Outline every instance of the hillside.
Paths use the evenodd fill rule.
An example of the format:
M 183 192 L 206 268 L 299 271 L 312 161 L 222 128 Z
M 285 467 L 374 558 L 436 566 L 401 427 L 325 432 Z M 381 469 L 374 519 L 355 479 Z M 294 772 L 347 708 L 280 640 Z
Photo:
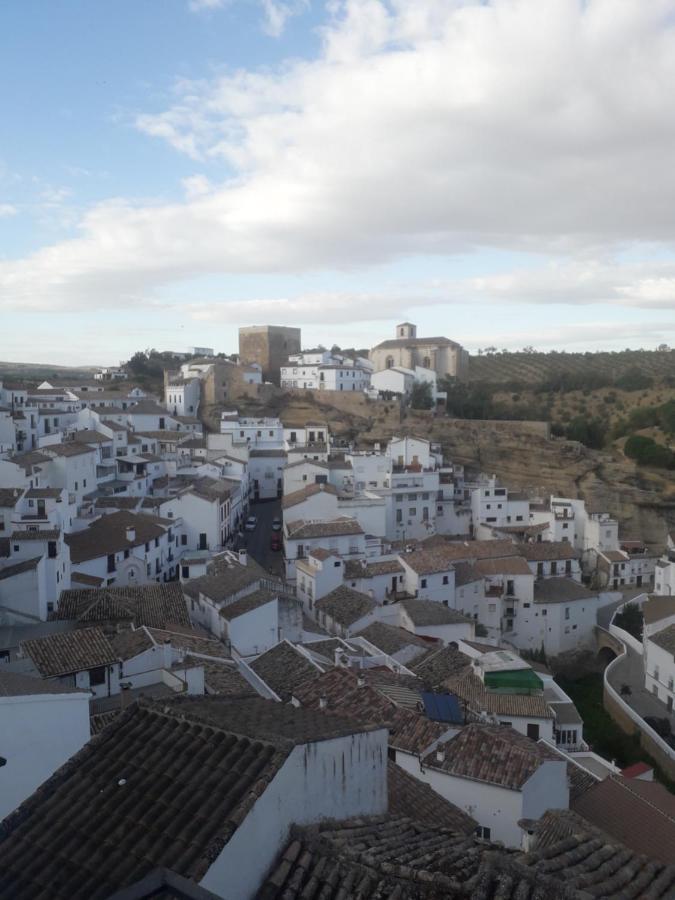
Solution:
M 6 362 L 0 361 L 0 380 L 13 381 L 39 382 L 45 380 L 60 380 L 66 382 L 70 380 L 91 379 L 93 373 L 101 367 L 91 366 L 67 367 L 44 363 L 28 363 Z
M 577 353 L 556 352 L 546 353 L 531 353 L 519 352 L 497 353 L 470 356 L 469 377 L 471 381 L 498 384 L 508 383 L 533 385 L 548 382 L 561 375 L 568 375 L 590 380 L 606 380 L 608 386 L 631 370 L 638 369 L 644 374 L 658 380 L 675 377 L 675 351 L 626 350 L 617 352 Z
M 232 398 L 242 415 L 279 415 L 286 424 L 301 424 L 309 420 L 326 421 L 337 440 L 354 441 L 359 448 L 371 447 L 377 442 L 384 444 L 393 434 L 414 434 L 426 436 L 441 443 L 446 457 L 473 469 L 496 474 L 504 483 L 542 497 L 553 494 L 584 498 L 592 509 L 607 510 L 619 518 L 624 536 L 638 536 L 655 545 L 664 546 L 667 530 L 675 528 L 675 486 L 671 473 L 639 468 L 615 446 L 598 452 L 568 440 L 547 438 L 545 423 L 465 420 L 400 409 L 398 402 L 373 402 L 360 395 L 292 392 L 267 389 L 261 398 Z M 217 430 L 219 409 L 203 410 L 211 427 Z

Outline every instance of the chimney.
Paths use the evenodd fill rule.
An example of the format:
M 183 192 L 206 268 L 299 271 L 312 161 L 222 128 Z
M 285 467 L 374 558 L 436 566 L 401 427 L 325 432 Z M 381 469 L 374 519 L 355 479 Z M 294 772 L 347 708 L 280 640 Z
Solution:
M 132 542 L 136 541 L 136 530 L 134 526 L 126 526 L 126 537 L 127 541 Z
M 319 702 L 319 709 L 326 709 L 328 705 L 328 701 L 326 696 L 325 695 L 320 697 Z
M 164 640 L 162 647 L 163 657 L 163 665 L 165 669 L 170 669 L 173 663 L 171 640 L 168 638 Z
M 121 682 L 120 685 L 120 708 L 122 711 L 129 705 L 131 696 L 130 694 L 131 682 Z
M 445 751 L 446 750 L 438 748 L 436 752 L 436 758 L 437 762 L 442 763 L 445 761 L 446 755 Z
M 243 566 L 247 566 L 248 559 L 247 550 L 244 548 L 238 550 L 238 558 L 239 564 Z

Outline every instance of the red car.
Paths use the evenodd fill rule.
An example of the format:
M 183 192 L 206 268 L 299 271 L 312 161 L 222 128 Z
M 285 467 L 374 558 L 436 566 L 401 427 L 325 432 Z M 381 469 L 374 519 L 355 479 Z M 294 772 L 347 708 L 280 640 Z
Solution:
M 272 533 L 271 538 L 270 546 L 273 551 L 280 551 L 282 548 L 282 537 L 280 533 L 276 531 Z

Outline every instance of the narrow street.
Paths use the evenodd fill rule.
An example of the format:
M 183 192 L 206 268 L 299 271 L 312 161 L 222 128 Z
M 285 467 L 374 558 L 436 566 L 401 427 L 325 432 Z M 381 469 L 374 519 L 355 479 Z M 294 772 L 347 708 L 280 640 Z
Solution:
M 673 734 L 675 734 L 675 714 L 668 712 L 666 705 L 651 694 L 645 687 L 642 655 L 628 647 L 627 655 L 619 662 L 615 664 L 608 677 L 611 685 L 628 705 L 643 718 L 650 716 L 669 719 Z M 625 684 L 630 688 L 631 693 L 624 695 L 620 691 Z
M 281 519 L 281 504 L 279 499 L 251 503 L 249 510 L 249 516 L 255 516 L 258 521 L 254 532 L 244 532 L 244 545 L 253 558 L 268 571 L 278 575 L 284 575 L 283 550 L 273 551 L 270 546 L 273 519 L 277 517 Z

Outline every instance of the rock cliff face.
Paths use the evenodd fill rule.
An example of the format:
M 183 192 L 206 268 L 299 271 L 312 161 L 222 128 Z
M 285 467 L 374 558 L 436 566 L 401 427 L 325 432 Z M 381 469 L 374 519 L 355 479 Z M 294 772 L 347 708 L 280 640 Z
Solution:
M 664 546 L 668 530 L 675 530 L 675 481 L 671 473 L 639 470 L 617 450 L 598 452 L 568 441 L 548 439 L 547 423 L 517 422 L 482 422 L 435 417 L 430 413 L 402 411 L 396 401 L 375 403 L 360 395 L 323 394 L 318 392 L 270 392 L 268 388 L 264 395 L 256 399 L 244 398 L 237 405 L 242 414 L 280 416 L 285 423 L 298 425 L 308 420 L 326 421 L 338 440 L 353 441 L 360 447 L 372 446 L 376 441 L 384 445 L 393 434 L 416 434 L 441 443 L 446 457 L 473 469 L 495 474 L 507 485 L 543 497 L 553 494 L 583 498 L 591 510 L 608 511 L 620 521 L 622 537 L 640 537 L 652 545 Z M 218 428 L 213 416 L 209 425 Z

